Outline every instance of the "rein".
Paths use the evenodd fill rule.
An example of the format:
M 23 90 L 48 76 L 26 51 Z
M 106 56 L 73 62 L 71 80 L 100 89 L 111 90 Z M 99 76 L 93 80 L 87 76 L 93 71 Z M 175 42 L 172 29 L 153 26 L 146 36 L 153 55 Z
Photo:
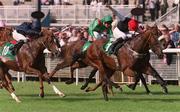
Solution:
M 151 36 L 150 34 L 147 40 L 143 46 L 142 48 L 144 49 L 146 45 L 147 44 L 148 44 L 149 39 L 150 41 L 150 36 Z
M 45 42 L 40 41 L 46 49 L 47 48 L 49 48 L 43 43 Z

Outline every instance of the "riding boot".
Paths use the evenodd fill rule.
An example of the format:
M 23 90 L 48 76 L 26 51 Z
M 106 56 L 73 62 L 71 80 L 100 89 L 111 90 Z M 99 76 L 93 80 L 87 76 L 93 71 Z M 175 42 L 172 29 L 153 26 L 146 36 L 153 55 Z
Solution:
M 79 58 L 83 58 L 84 54 L 83 52 L 79 53 L 75 53 L 73 56 L 73 60 L 72 64 L 76 62 L 76 60 L 77 62 Z
M 17 42 L 14 46 L 15 47 L 10 48 L 11 52 L 13 55 L 17 54 L 18 51 L 25 42 L 23 41 L 25 40 L 21 40 Z
M 108 51 L 109 54 L 115 54 L 115 53 L 117 49 L 115 49 L 117 45 L 123 42 L 124 40 L 122 38 L 118 38 L 117 40 L 113 42 Z

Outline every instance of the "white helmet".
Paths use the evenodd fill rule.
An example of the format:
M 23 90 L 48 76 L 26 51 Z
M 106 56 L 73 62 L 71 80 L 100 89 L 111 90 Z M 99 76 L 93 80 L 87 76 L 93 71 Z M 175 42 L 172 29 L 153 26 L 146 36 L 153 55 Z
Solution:
M 5 27 L 5 23 L 1 20 L 0 21 L 0 27 Z

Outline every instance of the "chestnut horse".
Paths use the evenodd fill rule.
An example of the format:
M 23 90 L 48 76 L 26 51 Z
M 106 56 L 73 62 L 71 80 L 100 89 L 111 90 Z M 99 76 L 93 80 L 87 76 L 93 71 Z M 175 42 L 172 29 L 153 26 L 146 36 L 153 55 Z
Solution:
M 40 37 L 36 39 L 26 43 L 22 45 L 22 46 L 17 53 L 14 60 L 10 59 L 6 57 L 6 54 L 0 56 L 0 77 L 2 81 L 2 86 L 11 94 L 12 98 L 16 100 L 16 102 L 20 102 L 20 101 L 14 92 L 14 87 L 12 86 L 10 77 L 7 78 L 7 76 L 10 76 L 9 72 L 8 72 L 10 69 L 16 71 L 24 72 L 28 74 L 34 74 L 38 76 L 39 77 L 40 85 L 40 96 L 43 97 L 44 97 L 44 91 L 43 82 L 43 78 L 47 80 L 49 79 L 46 76 L 45 78 L 45 73 L 47 76 L 47 69 L 45 65 L 45 61 L 44 52 L 43 54 L 44 49 L 47 49 L 53 53 L 58 53 L 59 51 L 59 43 L 55 37 L 52 31 L 48 29 L 43 29 L 42 32 L 43 35 Z M 57 91 L 54 92 L 57 92 L 58 91 L 56 87 L 53 84 L 53 88 Z
M 110 77 L 108 76 L 113 76 L 110 74 L 113 74 L 116 70 L 117 69 L 115 61 L 112 57 L 106 55 L 103 50 L 100 50 L 98 49 L 100 48 L 102 49 L 102 45 L 108 40 L 106 39 L 102 39 L 94 42 L 87 50 L 82 59 L 83 63 L 84 63 L 87 65 L 99 70 L 100 78 L 100 80 L 105 80 L 102 84 L 102 90 L 104 95 L 104 99 L 107 100 L 108 100 L 107 95 L 107 89 L 106 85 L 107 82 L 113 85 L 117 88 L 119 88 L 121 87 L 116 84 L 115 84 L 109 80 Z M 53 71 L 49 74 L 50 78 L 54 75 L 57 71 L 66 67 L 72 66 L 77 60 L 74 60 L 74 54 L 81 54 L 82 51 L 81 50 L 82 46 L 86 43 L 85 42 L 84 40 L 81 40 L 74 42 L 68 45 L 62 46 L 61 51 L 60 61 L 56 66 Z M 106 67 L 104 64 L 104 60 L 105 60 L 109 61 L 109 65 Z M 112 67 L 110 70 L 108 66 L 112 66 L 113 66 L 113 70 Z M 106 74 L 108 75 L 105 75 Z

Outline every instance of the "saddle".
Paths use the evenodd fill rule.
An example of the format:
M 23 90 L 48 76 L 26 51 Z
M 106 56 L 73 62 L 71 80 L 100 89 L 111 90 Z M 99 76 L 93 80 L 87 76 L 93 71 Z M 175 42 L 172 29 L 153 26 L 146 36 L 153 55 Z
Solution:
M 11 51 L 12 55 L 16 55 L 19 50 L 25 42 L 22 40 L 19 41 L 13 46 L 8 49 Z

